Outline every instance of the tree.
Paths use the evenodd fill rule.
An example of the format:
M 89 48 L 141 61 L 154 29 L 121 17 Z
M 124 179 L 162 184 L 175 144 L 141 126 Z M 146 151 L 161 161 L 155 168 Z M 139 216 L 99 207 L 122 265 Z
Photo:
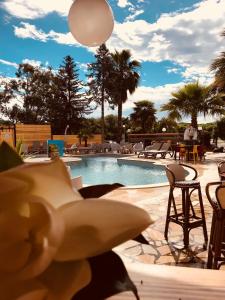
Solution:
M 156 110 L 153 103 L 147 100 L 141 100 L 143 101 L 135 102 L 134 103 L 136 107 L 134 107 L 134 111 L 130 116 L 131 121 L 132 123 L 132 127 L 140 127 L 142 133 L 146 133 L 152 130 L 152 128 L 156 120 L 155 113 L 156 115 Z
M 111 115 L 107 115 L 105 118 L 106 139 L 109 140 L 116 140 L 118 131 L 117 128 L 118 119 L 117 116 L 110 114 Z
M 121 52 L 115 51 L 115 53 L 111 54 L 113 59 L 113 67 L 111 71 L 110 77 L 110 81 L 106 84 L 109 91 L 109 93 L 112 98 L 114 105 L 118 107 L 118 130 L 117 139 L 120 143 L 122 136 L 122 106 L 126 101 L 128 97 L 128 90 L 131 95 L 135 91 L 138 85 L 139 81 L 139 75 L 137 71 L 140 66 L 139 62 L 135 60 L 131 60 L 131 54 L 129 50 L 122 50 Z
M 169 113 L 168 117 L 173 119 L 180 120 L 182 119 L 182 116 L 191 116 L 191 123 L 194 128 L 198 128 L 197 117 L 201 112 L 204 116 L 209 115 L 220 115 L 225 113 L 224 104 L 223 100 L 219 96 L 215 96 L 210 95 L 209 90 L 210 88 L 206 86 L 200 85 L 198 81 L 193 83 L 190 83 L 181 88 L 176 92 L 172 93 L 173 98 L 170 99 L 168 103 L 164 104 L 161 108 L 161 111 L 168 111 Z
M 112 68 L 112 61 L 110 53 L 105 44 L 102 44 L 97 50 L 95 57 L 97 61 L 88 65 L 88 71 L 89 71 L 88 75 L 87 75 L 89 79 L 88 83 L 89 89 L 89 94 L 91 94 L 92 99 L 99 105 L 101 106 L 101 128 L 102 142 L 104 141 L 105 137 L 105 119 L 104 114 L 105 106 L 105 102 L 110 102 L 110 97 L 107 91 L 106 87 L 107 81 L 111 80 L 110 79 L 109 77 L 111 66 Z
M 168 118 L 163 117 L 162 119 L 157 122 L 156 123 L 155 128 L 155 132 L 162 132 L 162 129 L 165 128 L 166 128 L 166 132 L 177 132 L 178 130 L 178 125 L 175 120 Z M 186 127 L 185 125 L 184 130 Z M 184 131 L 183 129 L 182 132 Z
M 57 117 L 61 133 L 64 133 L 66 126 L 69 125 L 70 129 L 74 132 L 79 132 L 81 125 L 81 121 L 84 115 L 91 112 L 91 110 L 89 106 L 90 102 L 84 94 L 85 93 L 81 93 L 82 84 L 78 77 L 78 71 L 75 62 L 71 56 L 66 56 L 63 61 L 62 65 L 60 66 L 59 70 L 54 79 L 54 85 L 55 91 L 57 98 L 55 105 L 61 109 L 57 109 Z
M 35 67 L 31 65 L 27 64 L 20 64 L 16 73 L 16 78 L 4 83 L 3 89 L 0 97 L 4 113 L 9 119 L 15 123 L 17 122 L 38 124 L 48 122 L 48 113 L 47 104 L 49 101 L 49 99 L 53 97 L 52 86 L 52 78 L 53 74 L 50 68 L 46 70 L 46 69 L 39 67 Z M 17 102 L 13 105 L 8 105 L 13 102 Z
M 212 85 L 212 89 L 217 91 L 221 91 L 225 92 L 225 52 L 221 52 L 220 56 L 213 61 L 210 67 L 211 72 L 212 71 L 215 71 L 215 77 L 214 82 Z M 225 30 L 224 30 L 221 35 L 225 37 Z M 224 96 L 225 98 L 225 95 Z
M 218 121 L 216 123 L 215 134 L 217 139 L 219 137 L 220 139 L 225 140 L 225 117 L 222 118 Z
M 42 123 L 45 109 L 43 93 L 43 87 L 40 80 L 40 77 L 43 72 L 40 67 L 35 67 L 31 65 L 27 64 L 20 64 L 16 73 L 16 79 L 13 79 L 5 83 L 2 94 L 2 103 L 4 103 L 4 112 L 7 117 L 15 122 L 20 121 L 24 123 Z M 10 108 L 11 107 L 7 105 L 14 101 L 18 102 Z

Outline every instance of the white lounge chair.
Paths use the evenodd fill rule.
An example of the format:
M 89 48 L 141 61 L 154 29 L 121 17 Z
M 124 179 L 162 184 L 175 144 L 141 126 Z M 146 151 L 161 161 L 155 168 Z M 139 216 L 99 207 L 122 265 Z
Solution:
M 164 142 L 159 150 L 150 150 L 145 153 L 145 157 L 147 158 L 149 157 L 156 158 L 158 153 L 159 154 L 161 155 L 161 158 L 165 158 L 167 153 L 170 153 L 171 151 L 171 144 L 170 142 L 166 142 L 165 144 Z
M 144 146 L 142 142 L 141 142 L 134 144 L 133 149 L 133 150 L 135 154 L 139 154 L 143 149 L 144 151 Z
M 162 146 L 162 142 L 156 142 L 154 143 L 153 144 L 146 147 L 145 150 L 140 151 L 140 154 L 139 152 L 138 157 L 140 157 L 140 155 L 145 155 L 143 156 L 148 157 L 149 152 L 151 154 L 152 152 L 155 153 L 155 151 L 159 151 Z

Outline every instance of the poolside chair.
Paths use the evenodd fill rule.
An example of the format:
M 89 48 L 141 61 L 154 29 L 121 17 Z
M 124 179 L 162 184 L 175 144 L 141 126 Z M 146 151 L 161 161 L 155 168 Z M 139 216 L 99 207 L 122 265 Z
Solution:
M 213 212 L 211 228 L 209 244 L 208 249 L 208 253 L 207 268 L 214 269 L 219 269 L 223 263 L 225 265 L 225 255 L 224 257 L 225 251 L 225 183 L 217 182 L 212 182 L 207 184 L 206 189 L 206 194 L 209 201 L 213 209 Z M 210 194 L 210 190 L 213 186 L 213 195 L 215 192 L 215 197 L 212 198 Z
M 70 146 L 71 147 L 65 148 L 65 152 L 68 154 L 75 154 L 77 151 L 77 143 L 76 145 L 75 143 Z
M 140 157 L 140 155 L 145 155 L 143 156 L 147 157 L 149 152 L 150 154 L 153 151 L 159 151 L 162 146 L 163 143 L 161 142 L 156 142 L 151 145 L 145 147 L 145 150 L 143 150 L 139 152 L 138 157 Z
M 135 154 L 139 154 L 140 152 L 140 151 L 144 150 L 144 146 L 142 142 L 140 142 L 133 145 L 133 150 Z
M 155 158 L 156 158 L 158 154 L 161 155 L 161 158 L 165 158 L 167 154 L 172 152 L 171 147 L 171 142 L 165 142 L 167 143 L 162 143 L 162 145 L 160 149 L 158 150 L 149 150 L 145 155 L 146 158 L 150 157 Z
M 110 144 L 111 148 L 111 151 L 114 153 L 119 153 L 120 152 L 122 148 L 121 145 L 115 142 L 114 142 Z
M 129 154 L 133 153 L 133 145 L 130 143 L 124 143 L 123 147 L 122 145 L 121 153 L 124 154 Z
M 47 154 L 48 150 L 48 148 L 47 141 L 44 141 L 42 145 L 41 151 L 43 154 Z
M 196 169 L 188 165 L 182 164 L 170 164 L 166 166 L 166 173 L 170 186 L 168 201 L 168 205 L 164 235 L 166 240 L 168 239 L 168 235 L 169 223 L 173 222 L 181 226 L 183 230 L 184 237 L 183 239 L 184 243 L 184 247 L 189 247 L 189 233 L 191 229 L 198 227 L 202 227 L 205 240 L 205 245 L 207 245 L 208 238 L 202 197 L 201 190 L 200 182 L 196 179 L 198 175 Z M 192 204 L 191 198 L 193 191 L 198 191 L 198 198 L 200 209 L 200 216 L 196 214 L 196 213 Z M 181 189 L 181 208 L 178 213 L 178 206 L 176 205 L 177 199 L 174 198 L 174 191 L 175 187 Z M 191 179 L 187 180 L 186 170 L 190 171 L 195 174 Z
M 41 152 L 41 148 L 40 141 L 33 141 L 33 142 L 30 152 L 29 150 L 30 154 L 36 155 L 34 154 L 40 154 Z
M 221 180 L 225 180 L 225 161 L 221 161 L 218 165 L 218 172 Z
M 23 143 L 21 144 L 20 153 L 23 157 L 24 156 L 28 155 L 29 151 L 28 149 L 29 149 L 28 145 Z

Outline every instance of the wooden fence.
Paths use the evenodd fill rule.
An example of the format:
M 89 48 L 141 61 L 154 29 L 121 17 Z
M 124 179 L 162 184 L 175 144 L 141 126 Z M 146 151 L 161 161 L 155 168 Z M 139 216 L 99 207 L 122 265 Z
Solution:
M 47 140 L 51 139 L 51 125 L 40 125 L 20 124 L 16 124 L 16 138 L 17 142 L 21 140 L 22 142 L 23 143 L 29 145 L 27 146 L 31 146 L 32 145 L 34 141 L 39 141 L 42 143 Z
M 31 147 L 34 141 L 40 141 L 42 145 L 43 142 L 51 139 L 56 140 L 63 140 L 66 145 L 71 145 L 75 143 L 80 145 L 80 139 L 78 135 L 51 135 L 51 125 L 43 125 L 23 124 L 15 124 L 17 125 L 6 126 L 0 125 L 0 142 L 5 141 L 11 145 L 11 146 L 15 146 L 17 142 L 21 141 L 24 144 L 26 144 Z M 101 134 L 96 134 L 86 140 L 88 144 L 97 143 L 101 143 Z M 82 145 L 84 145 L 84 141 L 82 139 Z
M 78 135 L 53 135 L 53 140 L 62 140 L 64 141 L 66 145 L 79 144 L 80 144 L 80 139 Z M 101 143 L 101 134 L 96 134 L 91 137 L 87 139 L 87 143 L 90 144 L 97 144 Z M 84 145 L 84 141 L 83 140 L 81 141 L 82 145 Z
M 3 126 L 0 125 L 0 144 L 2 141 L 6 141 L 9 145 L 14 146 L 15 144 L 15 127 L 13 126 L 9 126 L 3 125 L 5 126 L 1 125 Z

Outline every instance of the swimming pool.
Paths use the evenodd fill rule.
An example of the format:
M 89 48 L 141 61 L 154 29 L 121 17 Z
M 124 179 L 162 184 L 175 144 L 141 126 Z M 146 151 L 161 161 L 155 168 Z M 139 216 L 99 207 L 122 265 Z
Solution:
M 83 157 L 81 161 L 73 162 L 70 166 L 71 177 L 79 176 L 81 175 L 84 184 L 89 185 L 99 184 L 106 183 L 113 183 L 117 182 L 127 186 L 140 185 L 146 185 L 163 183 L 167 182 L 164 166 L 158 165 L 148 162 L 117 159 L 117 157 L 108 157 L 100 156 L 98 157 Z

